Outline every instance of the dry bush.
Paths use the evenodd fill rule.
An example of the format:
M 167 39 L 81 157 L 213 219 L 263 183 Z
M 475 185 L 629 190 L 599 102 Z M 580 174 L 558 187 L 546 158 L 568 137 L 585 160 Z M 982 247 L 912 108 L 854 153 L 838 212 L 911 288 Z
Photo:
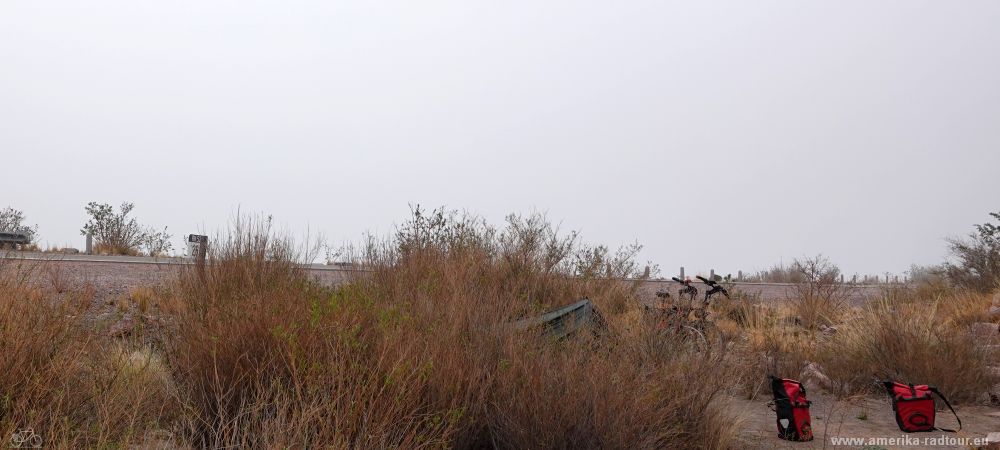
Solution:
M 971 234 L 966 238 L 958 238 L 948 239 L 951 255 L 954 260 L 944 263 L 944 269 L 949 279 L 954 285 L 984 293 L 990 292 L 1000 286 L 1000 223 L 987 222 L 975 225 L 976 232 Z M 1000 220 L 1000 212 L 988 213 L 995 220 Z
M 44 270 L 50 286 L 56 293 L 65 293 L 69 288 L 66 277 L 64 275 L 61 266 L 54 264 L 44 264 Z
M 167 354 L 188 412 L 184 425 L 187 439 L 197 446 L 218 447 L 331 446 L 342 447 L 415 447 L 443 440 L 449 424 L 427 410 L 419 399 L 423 364 L 412 364 L 409 357 L 421 342 L 411 340 L 408 345 L 389 346 L 385 343 L 379 315 L 371 303 L 351 295 L 360 291 L 349 286 L 331 292 L 311 284 L 295 261 L 295 252 L 289 241 L 276 238 L 267 220 L 248 220 L 238 219 L 231 233 L 211 248 L 209 265 L 183 272 L 175 291 L 183 303 L 179 321 L 184 324 L 169 341 Z
M 978 400 L 997 380 L 987 367 L 992 364 L 985 345 L 992 343 L 969 332 L 973 323 L 987 321 L 991 297 L 973 292 L 948 290 L 946 294 L 927 289 L 902 287 L 884 290 L 884 296 L 860 309 L 852 308 L 838 300 L 836 285 L 825 291 L 804 284 L 800 297 L 785 305 L 769 307 L 751 302 L 716 302 L 716 325 L 726 334 L 740 339 L 733 365 L 737 366 L 738 385 L 752 397 L 763 389 L 761 378 L 768 374 L 794 378 L 805 376 L 804 369 L 809 362 L 817 362 L 820 370 L 832 379 L 834 389 L 838 394 L 878 393 L 880 388 L 872 382 L 877 378 L 891 377 L 912 382 L 935 384 L 960 403 Z M 837 324 L 837 331 L 820 332 L 816 326 L 831 323 Z
M 849 287 L 839 282 L 840 271 L 838 267 L 821 255 L 812 258 L 796 259 L 793 264 L 793 269 L 801 275 L 801 281 L 795 286 L 795 293 L 790 300 L 790 304 L 804 327 L 814 330 L 823 325 L 832 325 L 840 322 L 849 305 L 847 300 Z
M 741 389 L 750 398 L 755 398 L 763 392 L 768 392 L 766 381 L 768 375 L 798 379 L 803 368 L 815 356 L 816 346 L 816 334 L 803 328 L 797 322 L 793 313 L 794 309 L 769 307 L 759 303 L 744 302 L 737 305 L 729 314 L 728 319 L 738 324 L 738 335 L 742 338 L 735 354 L 730 362 L 735 368 L 736 377 L 733 384 Z
M 775 282 L 795 284 L 793 294 L 787 299 L 793 307 L 793 312 L 807 329 L 815 329 L 822 325 L 837 324 L 848 308 L 849 286 L 839 281 L 841 273 L 839 267 L 822 255 L 812 257 L 797 259 L 789 266 L 778 264 L 767 270 L 748 276 L 746 280 L 760 282 Z
M 883 289 L 881 295 L 881 302 L 896 305 L 914 305 L 914 307 L 929 307 L 935 304 L 943 325 L 954 327 L 965 327 L 977 322 L 990 322 L 989 312 L 992 298 L 988 295 L 969 290 L 957 290 L 950 288 L 945 289 L 938 286 L 919 284 L 911 287 L 901 286 Z
M 66 318 L 73 313 L 54 303 L 26 282 L 27 278 L 16 278 L 10 275 L 21 273 L 19 269 L 4 261 L 0 261 L 4 274 L 0 289 L 0 355 L 0 399 L 0 434 L 7 437 L 22 427 L 31 427 L 51 435 L 60 430 L 61 425 L 56 419 L 60 412 L 67 412 L 70 405 L 51 412 L 50 407 L 66 402 L 66 396 L 59 390 L 74 386 L 83 370 L 82 356 L 85 351 L 85 341 L 74 334 L 77 330 L 75 321 Z
M 841 322 L 849 307 L 847 300 L 842 294 L 838 293 L 831 295 L 819 295 L 808 293 L 801 293 L 790 300 L 790 305 L 796 317 L 800 320 L 802 325 L 808 329 L 815 330 L 824 325 L 835 325 Z
M 157 421 L 170 399 L 145 377 L 136 376 L 146 371 L 131 364 L 125 366 L 116 352 L 90 332 L 83 322 L 83 312 L 89 302 L 72 298 L 79 293 L 86 294 L 87 289 L 69 289 L 65 295 L 55 296 L 49 291 L 34 287 L 28 282 L 34 275 L 25 271 L 36 270 L 37 266 L 28 268 L 12 266 L 9 262 L 0 260 L 0 341 L 0 435 L 9 436 L 21 428 L 31 428 L 42 437 L 46 448 L 78 448 L 125 445 L 134 441 L 136 431 Z
M 918 282 L 913 285 L 913 296 L 917 298 L 938 298 L 947 296 L 953 293 L 953 288 L 944 280 L 937 280 L 929 282 Z
M 543 219 L 512 217 L 509 228 L 495 231 L 476 220 L 441 214 L 411 219 L 392 242 L 369 241 L 357 263 L 371 271 L 338 288 L 326 289 L 310 284 L 296 264 L 290 242 L 275 237 L 265 222 L 238 222 L 232 234 L 212 248 L 211 265 L 184 273 L 172 291 L 181 300 L 180 327 L 168 344 L 167 356 L 184 403 L 186 439 L 195 446 L 383 448 L 387 447 L 528 448 L 662 448 L 666 445 L 726 449 L 736 435 L 733 422 L 718 409 L 716 398 L 725 390 L 704 381 L 728 375 L 724 354 L 693 350 L 693 346 L 654 335 L 584 335 L 554 342 L 531 331 L 515 332 L 509 324 L 515 319 L 566 304 L 587 294 L 599 304 L 638 305 L 629 295 L 631 286 L 603 277 L 627 264 L 586 261 L 602 277 L 574 272 L 574 244 L 561 239 Z
M 959 291 L 945 297 L 938 297 L 938 303 L 939 313 L 942 317 L 942 323 L 958 328 L 965 328 L 974 323 L 990 321 L 989 310 L 992 298 L 988 295 L 969 291 Z
M 872 302 L 841 328 L 821 353 L 819 359 L 828 376 L 838 385 L 838 390 L 844 394 L 879 390 L 873 383 L 873 379 L 889 377 L 910 382 L 936 385 L 956 402 L 975 401 L 997 381 L 987 370 L 990 359 L 983 344 L 963 325 L 969 318 L 966 308 L 973 304 L 978 309 L 981 302 L 971 302 L 970 297 L 958 296 L 954 298 L 922 301 L 897 302 L 885 299 Z
M 724 353 L 716 351 L 695 352 L 675 335 L 645 332 L 614 344 L 574 341 L 562 345 L 542 348 L 528 357 L 515 357 L 503 366 L 501 382 L 497 388 L 496 408 L 489 416 L 495 446 L 501 448 L 664 448 L 668 447 L 729 448 L 733 446 L 739 424 L 726 414 L 718 401 L 728 390 L 726 386 L 715 384 L 731 378 L 732 368 L 726 365 Z
M 177 395 L 170 372 L 158 354 L 151 349 L 137 344 L 104 342 L 98 349 L 92 350 L 90 358 L 93 362 L 88 369 L 90 395 L 91 401 L 88 410 L 91 420 L 100 426 L 89 430 L 80 436 L 88 441 L 102 443 L 140 443 L 149 431 L 167 427 L 179 416 L 180 410 L 176 401 Z
M 768 269 L 745 275 L 744 280 L 750 282 L 779 283 L 800 283 L 805 281 L 802 273 L 796 270 L 794 266 L 786 266 L 780 263 L 773 265 Z
M 93 249 L 96 254 L 102 254 L 136 256 L 142 254 L 142 248 L 148 256 L 162 256 L 167 254 L 172 250 L 171 237 L 166 228 L 160 231 L 140 225 L 138 221 L 130 215 L 135 205 L 128 202 L 123 202 L 117 211 L 112 205 L 90 202 L 85 209 L 90 218 L 81 230 L 81 235 L 93 235 L 95 242 Z
M 909 279 L 909 285 L 913 287 L 916 296 L 922 298 L 930 298 L 947 295 L 951 293 L 953 288 L 950 284 L 948 279 L 946 266 L 941 265 L 931 266 L 922 266 L 913 264 L 907 272 Z

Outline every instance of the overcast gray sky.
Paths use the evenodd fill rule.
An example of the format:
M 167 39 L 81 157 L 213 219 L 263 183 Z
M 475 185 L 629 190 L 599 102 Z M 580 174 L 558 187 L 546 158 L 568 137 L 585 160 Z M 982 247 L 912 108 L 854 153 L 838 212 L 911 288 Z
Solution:
M 1000 4 L 996 1 L 510 1 L 234 1 L 178 0 L 65 1 L 5 0 L 0 5 L 0 206 L 13 205 L 39 224 L 42 244 L 83 246 L 79 233 L 87 201 L 136 202 L 136 216 L 149 225 L 167 225 L 176 236 L 223 227 L 236 208 L 273 214 L 288 230 L 322 232 L 333 243 L 359 239 L 364 231 L 388 232 L 409 213 L 409 203 L 471 210 L 499 224 L 506 213 L 540 210 L 591 242 L 617 245 L 638 240 L 646 246 L 643 255 L 673 274 L 677 266 L 734 273 L 823 252 L 849 273 L 903 272 L 912 263 L 936 263 L 945 256 L 944 237 L 966 233 L 1000 207 Z

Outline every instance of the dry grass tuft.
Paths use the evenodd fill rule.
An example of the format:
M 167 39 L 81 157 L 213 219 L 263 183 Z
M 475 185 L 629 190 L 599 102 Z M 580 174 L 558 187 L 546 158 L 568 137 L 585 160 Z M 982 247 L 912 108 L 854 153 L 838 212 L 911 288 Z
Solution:
M 745 302 L 737 306 L 729 312 L 728 317 L 737 328 L 736 334 L 739 338 L 736 355 L 730 363 L 736 367 L 734 385 L 738 387 L 750 398 L 755 398 L 762 394 L 767 394 L 769 389 L 766 384 L 766 376 L 773 375 L 788 378 L 799 379 L 802 368 L 814 357 L 816 346 L 816 333 L 802 327 L 795 315 L 796 308 L 779 308 L 766 306 L 759 303 Z M 732 329 L 734 325 L 727 325 L 727 329 Z
M 135 305 L 138 310 L 143 313 L 147 313 L 152 305 L 156 303 L 155 299 L 159 297 L 153 288 L 146 286 L 138 286 L 130 289 L 128 296 L 128 303 Z
M 970 332 L 966 324 L 976 316 L 973 310 L 982 309 L 982 301 L 971 294 L 960 294 L 955 297 L 921 301 L 897 302 L 886 300 L 873 301 L 837 333 L 820 357 L 827 374 L 838 383 L 840 391 L 846 393 L 877 390 L 872 381 L 877 378 L 889 378 L 936 385 L 952 399 L 958 402 L 974 401 L 998 381 L 987 369 L 991 361 L 983 342 Z

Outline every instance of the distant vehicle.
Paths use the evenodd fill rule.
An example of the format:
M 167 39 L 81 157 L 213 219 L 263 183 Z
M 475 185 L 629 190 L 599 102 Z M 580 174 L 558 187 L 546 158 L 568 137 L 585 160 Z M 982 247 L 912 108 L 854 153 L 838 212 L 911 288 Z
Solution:
M 8 247 L 12 249 L 17 249 L 19 245 L 27 245 L 31 243 L 31 236 L 25 233 L 5 231 L 0 231 L 0 249 Z

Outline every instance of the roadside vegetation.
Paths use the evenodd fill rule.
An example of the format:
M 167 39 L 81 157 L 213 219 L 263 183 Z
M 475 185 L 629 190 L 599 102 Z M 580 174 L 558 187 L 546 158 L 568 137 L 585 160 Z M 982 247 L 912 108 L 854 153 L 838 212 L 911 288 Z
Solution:
M 964 238 L 954 238 L 948 240 L 953 259 L 942 266 L 951 282 L 955 285 L 980 292 L 988 292 L 997 288 L 997 280 L 1000 280 L 1000 211 L 989 214 L 992 220 L 998 221 L 998 223 L 987 222 L 975 225 L 975 231 Z
M 15 233 L 26 235 L 28 239 L 28 244 L 20 244 L 19 248 L 23 250 L 33 250 L 37 249 L 37 239 L 38 225 L 30 225 L 23 211 L 8 206 L 0 211 L 0 232 Z M 3 245 L 0 245 L 0 249 L 2 249 Z
M 159 230 L 142 225 L 131 214 L 134 207 L 133 203 L 125 202 L 120 205 L 117 210 L 111 204 L 91 202 L 84 208 L 90 218 L 81 230 L 81 235 L 92 235 L 94 239 L 94 253 L 99 254 L 137 256 L 143 254 L 150 256 L 161 256 L 169 254 L 172 249 L 171 237 L 166 228 Z
M 81 235 L 91 234 L 94 239 L 94 253 L 103 255 L 154 256 L 168 256 L 174 248 L 171 241 L 172 237 L 165 226 L 162 230 L 142 225 L 131 214 L 135 204 L 127 202 L 121 204 L 117 209 L 109 204 L 91 202 L 84 208 L 90 218 L 80 231 Z M 0 210 L 0 232 L 22 234 L 28 237 L 28 242 L 14 245 L 9 248 L 24 251 L 42 251 L 52 253 L 76 253 L 81 250 L 70 247 L 49 246 L 44 249 L 38 245 L 38 224 L 30 225 L 23 211 L 9 207 Z M 0 250 L 4 245 L 0 243 Z
M 512 215 L 498 228 L 471 214 L 417 208 L 390 238 L 371 237 L 340 254 L 360 270 L 346 283 L 333 288 L 316 284 L 299 263 L 313 251 L 273 231 L 269 220 L 241 217 L 210 248 L 208 265 L 187 267 L 165 287 L 132 291 L 117 308 L 142 318 L 124 334 L 87 318 L 94 292 L 45 281 L 44 268 L 0 260 L 0 410 L 0 433 L 10 434 L 29 425 L 53 448 L 116 447 L 163 445 L 197 448 L 732 448 L 740 446 L 740 418 L 726 407 L 728 397 L 765 398 L 767 374 L 803 379 L 843 398 L 876 393 L 874 377 L 899 377 L 937 385 L 959 404 L 990 402 L 989 394 L 1000 380 L 988 367 L 996 361 L 975 325 L 1000 320 L 989 316 L 991 294 L 947 286 L 889 289 L 860 308 L 848 303 L 836 267 L 822 256 L 797 262 L 802 285 L 794 300 L 768 305 L 734 290 L 732 299 L 714 301 L 705 320 L 694 314 L 680 318 L 681 327 L 665 326 L 664 312 L 646 309 L 639 288 L 647 266 L 636 261 L 638 245 L 615 249 L 584 244 L 576 233 L 562 233 L 542 215 Z M 563 339 L 553 339 L 538 329 L 516 329 L 511 324 L 586 297 L 593 301 L 602 320 Z

